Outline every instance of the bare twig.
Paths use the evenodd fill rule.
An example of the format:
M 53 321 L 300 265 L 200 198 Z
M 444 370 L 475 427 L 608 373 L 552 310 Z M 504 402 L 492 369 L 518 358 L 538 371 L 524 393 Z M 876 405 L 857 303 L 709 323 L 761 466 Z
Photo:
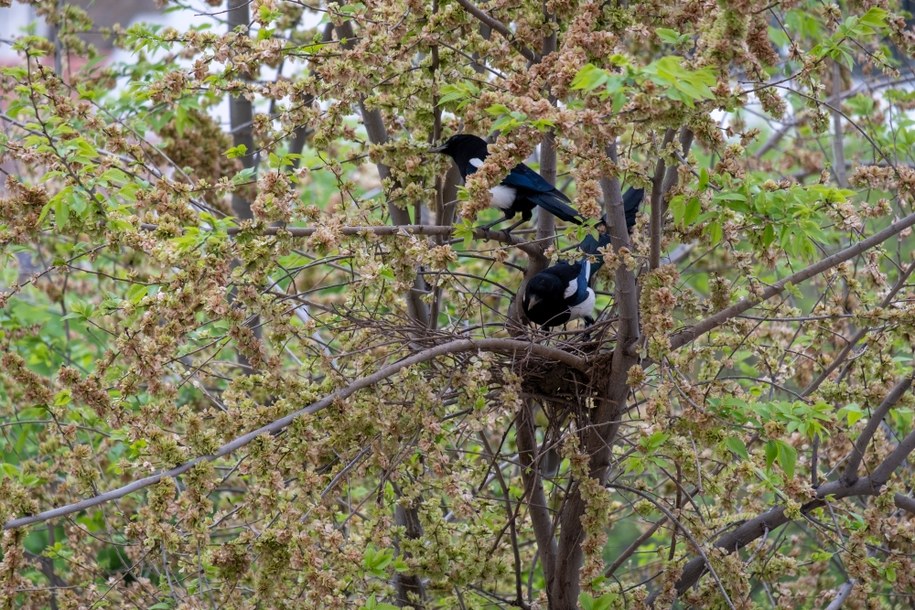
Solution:
M 614 574 L 617 569 L 635 553 L 641 545 L 645 543 L 661 526 L 667 522 L 667 517 L 663 517 L 656 522 L 648 529 L 636 538 L 627 548 L 622 551 L 605 571 L 604 574 L 608 578 Z

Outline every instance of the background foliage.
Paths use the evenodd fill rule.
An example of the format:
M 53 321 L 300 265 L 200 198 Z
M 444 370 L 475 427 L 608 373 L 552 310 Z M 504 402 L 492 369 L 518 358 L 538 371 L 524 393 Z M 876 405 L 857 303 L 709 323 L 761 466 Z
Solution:
M 107 32 L 131 60 L 107 62 L 80 36 L 93 28 L 82 8 L 50 0 L 32 2 L 53 30 L 49 39 L 26 33 L 12 41 L 22 61 L 0 71 L 0 167 L 6 182 L 0 198 L 0 439 L 1 599 L 6 607 L 301 608 L 625 608 L 677 604 L 700 607 L 908 607 L 915 592 L 912 361 L 915 98 L 910 85 L 915 34 L 896 2 L 711 0 L 622 2 L 406 0 L 350 3 L 261 0 L 210 2 L 208 25 L 178 29 L 140 24 Z M 472 228 L 484 216 L 490 186 L 533 152 L 532 164 L 569 194 L 585 217 L 608 215 L 613 244 L 598 277 L 600 320 L 587 330 L 573 324 L 550 335 L 525 325 L 513 302 L 524 281 L 596 228 L 558 227 L 549 216 L 510 236 Z M 456 131 L 499 135 L 485 166 L 463 188 L 448 161 L 425 151 Z M 620 193 L 625 186 L 647 187 L 642 213 L 631 238 L 623 229 Z

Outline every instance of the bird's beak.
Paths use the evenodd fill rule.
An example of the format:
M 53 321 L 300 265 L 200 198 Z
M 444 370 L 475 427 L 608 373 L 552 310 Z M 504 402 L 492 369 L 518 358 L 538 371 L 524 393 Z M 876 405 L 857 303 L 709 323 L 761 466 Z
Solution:
M 533 295 L 532 295 L 529 300 L 528 305 L 528 309 L 530 309 L 536 306 L 541 300 L 539 296 Z
M 447 147 L 447 144 L 441 144 L 441 145 L 433 147 L 428 150 L 429 153 L 443 153 Z

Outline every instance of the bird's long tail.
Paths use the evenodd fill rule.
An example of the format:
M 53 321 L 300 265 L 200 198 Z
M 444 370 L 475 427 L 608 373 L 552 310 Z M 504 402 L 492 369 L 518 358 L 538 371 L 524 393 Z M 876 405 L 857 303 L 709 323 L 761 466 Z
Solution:
M 554 193 L 540 193 L 529 198 L 539 207 L 553 215 L 565 221 L 580 225 L 584 220 L 575 209 L 568 205 L 558 196 Z M 562 193 L 558 190 L 557 193 Z
M 625 215 L 625 219 L 627 230 L 630 234 L 635 224 L 640 205 L 644 198 L 644 188 L 629 188 L 622 196 Z
M 644 189 L 640 188 L 629 188 L 622 196 L 627 231 L 630 235 L 636 222 L 637 215 L 641 204 L 644 198 Z M 609 222 L 606 215 L 601 218 L 601 224 L 609 226 Z
M 589 281 L 603 264 L 603 257 L 599 254 L 599 249 L 605 247 L 611 243 L 611 239 L 609 233 L 600 233 L 597 238 L 591 235 L 587 235 L 579 245 L 579 248 L 583 254 L 596 257 L 594 261 L 590 264 L 590 268 L 588 276 Z M 586 262 L 589 259 L 585 257 Z

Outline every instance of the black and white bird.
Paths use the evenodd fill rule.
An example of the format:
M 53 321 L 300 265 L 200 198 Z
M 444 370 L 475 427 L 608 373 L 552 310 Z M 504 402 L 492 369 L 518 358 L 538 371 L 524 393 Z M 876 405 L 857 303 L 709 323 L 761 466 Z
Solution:
M 538 207 L 563 220 L 581 225 L 583 218 L 567 203 L 571 203 L 568 197 L 524 163 L 518 163 L 500 184 L 491 189 L 491 206 L 501 210 L 504 217 L 484 227 L 488 228 L 512 218 L 520 212 L 522 218 L 503 231 L 507 233 L 522 223 L 531 219 L 533 208 Z M 487 143 L 477 136 L 469 134 L 452 135 L 446 142 L 430 151 L 448 155 L 455 161 L 463 179 L 477 171 L 488 155 Z
M 594 291 L 589 285 L 591 279 L 604 262 L 599 256 L 595 262 L 591 262 L 588 255 L 598 254 L 598 249 L 610 244 L 610 236 L 602 233 L 598 240 L 589 235 L 581 243 L 579 248 L 585 255 L 579 262 L 571 263 L 562 261 L 538 273 L 528 282 L 522 300 L 522 308 L 528 319 L 546 329 L 561 325 L 578 318 L 583 318 L 587 324 L 593 324 L 592 314 L 594 309 L 596 297 Z

